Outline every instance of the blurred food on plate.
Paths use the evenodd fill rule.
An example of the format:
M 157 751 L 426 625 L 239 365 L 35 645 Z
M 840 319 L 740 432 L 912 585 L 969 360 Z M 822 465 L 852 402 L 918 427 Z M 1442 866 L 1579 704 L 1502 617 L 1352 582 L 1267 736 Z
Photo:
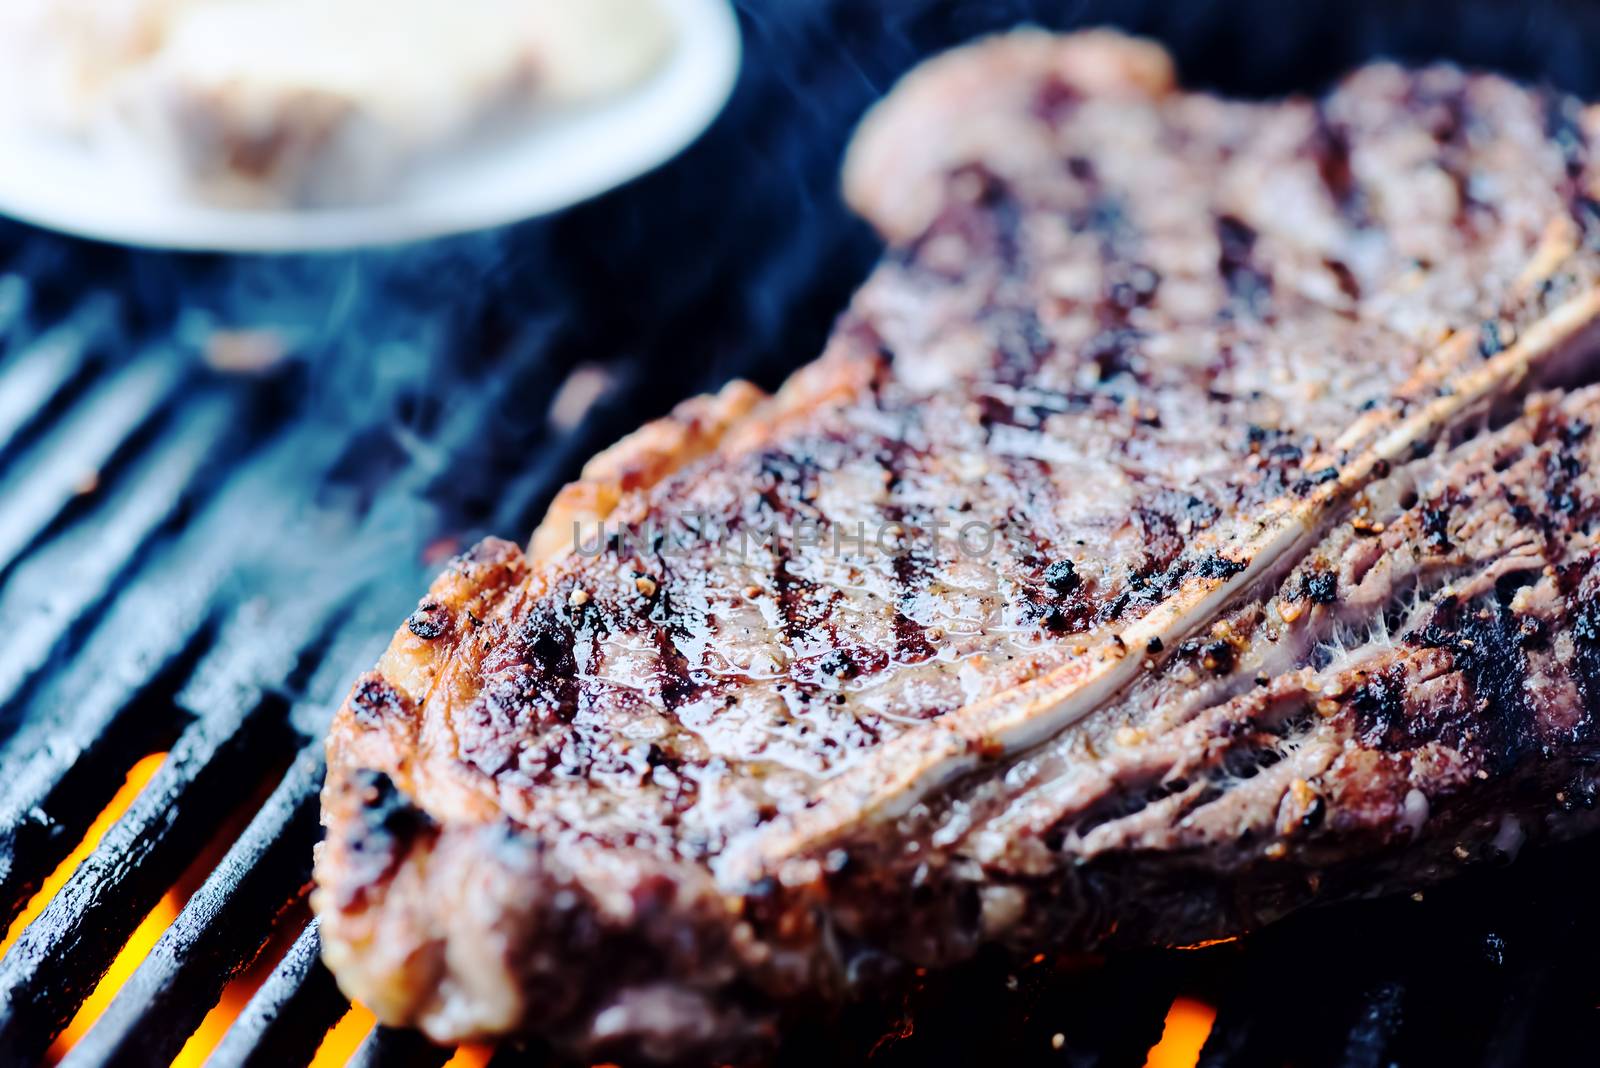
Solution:
M 379 197 L 410 167 L 441 153 L 462 150 L 560 112 L 603 101 L 640 83 L 659 67 L 673 46 L 672 22 L 652 0 L 125 0 L 4 0 L 0 13 L 0 119 L 81 140 L 158 170 L 206 201 L 241 207 L 313 206 L 354 203 Z

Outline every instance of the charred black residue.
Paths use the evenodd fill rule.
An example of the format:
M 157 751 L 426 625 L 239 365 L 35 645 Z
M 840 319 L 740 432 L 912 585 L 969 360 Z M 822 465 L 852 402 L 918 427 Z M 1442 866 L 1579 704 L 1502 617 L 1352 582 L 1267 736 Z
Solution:
M 1587 730 L 1595 721 L 1596 710 L 1600 710 L 1600 571 L 1592 561 L 1589 569 L 1577 586 L 1575 594 L 1569 602 L 1575 605 L 1571 618 L 1574 669 L 1579 688 L 1584 698 L 1583 724 Z
M 1125 374 L 1142 382 L 1146 371 L 1140 347 L 1142 336 L 1138 331 L 1122 326 L 1109 326 L 1090 338 L 1083 350 L 1083 359 L 1095 367 L 1098 381 L 1107 382 Z
M 1446 597 L 1436 606 L 1428 623 L 1406 639 L 1409 645 L 1449 651 L 1453 668 L 1468 681 L 1467 693 L 1458 696 L 1448 689 L 1432 694 L 1413 693 L 1409 698 L 1401 677 L 1401 717 L 1390 717 L 1380 735 L 1385 745 L 1409 748 L 1437 740 L 1465 753 L 1482 754 L 1493 770 L 1507 769 L 1538 743 L 1537 719 L 1526 688 L 1529 666 L 1520 637 L 1520 621 L 1507 607 L 1496 604 L 1462 603 Z
M 393 722 L 410 722 L 412 709 L 410 700 L 376 671 L 368 673 L 360 678 L 350 696 L 350 705 L 357 721 L 366 726 L 373 727 Z
M 1045 334 L 1036 311 L 1031 306 L 993 308 L 985 314 L 985 320 L 995 341 L 994 362 L 996 381 L 1015 387 L 1026 385 L 1054 350 L 1054 344 Z
M 1406 699 L 1408 684 L 1403 671 L 1393 666 L 1370 676 L 1352 695 L 1350 705 L 1356 718 L 1357 731 L 1364 745 L 1391 750 L 1411 749 L 1418 741 Z
M 678 618 L 674 611 L 670 594 L 664 591 L 652 607 L 655 624 L 651 629 L 657 652 L 656 671 L 663 704 L 670 712 L 702 693 L 707 687 L 693 680 L 689 663 L 677 646 L 672 633 L 673 628 L 666 621 Z
M 856 677 L 860 674 L 860 669 L 855 660 L 848 650 L 835 649 L 824 655 L 817 663 L 817 668 L 820 673 L 838 679 L 848 679 Z
M 1198 637 L 1189 639 L 1179 647 L 1179 655 L 1192 660 L 1205 670 L 1217 676 L 1227 675 L 1236 666 L 1237 650 L 1231 642 L 1220 638 Z
M 523 625 L 521 635 L 526 654 L 524 661 L 540 683 L 552 688 L 559 688 L 564 684 L 570 685 L 577 673 L 574 645 L 576 635 L 573 627 L 560 612 L 545 602 L 530 612 Z
M 1300 591 L 1303 598 L 1315 604 L 1331 604 L 1337 600 L 1338 592 L 1337 575 L 1330 570 L 1309 570 L 1303 577 Z
M 1271 277 L 1254 264 L 1253 255 L 1257 237 L 1256 231 L 1237 217 L 1225 214 L 1217 216 L 1216 231 L 1219 247 L 1218 268 L 1234 304 L 1238 309 L 1255 316 L 1265 314 L 1273 290 Z
M 1248 564 L 1217 554 L 1210 554 L 1197 561 L 1193 573 L 1204 579 L 1227 579 L 1242 572 Z
M 1552 517 L 1557 515 L 1575 519 L 1585 512 L 1585 499 L 1578 486 L 1585 467 L 1584 458 L 1579 447 L 1589 435 L 1591 428 L 1587 422 L 1580 419 L 1563 422 L 1553 428 L 1551 435 L 1557 444 L 1556 448 L 1547 452 L 1544 465 L 1545 478 L 1543 488 L 1548 512 Z
M 818 465 L 814 456 L 773 452 L 763 456 L 760 465 L 760 490 L 755 507 L 771 516 L 778 528 L 797 529 L 799 523 L 808 520 L 820 522 L 824 519 L 815 505 Z M 785 642 L 792 647 L 805 642 L 826 619 L 825 604 L 817 587 L 796 566 L 794 539 L 776 536 L 768 538 L 772 553 L 770 587 L 775 593 Z
M 1130 571 L 1123 591 L 1101 605 L 1095 615 L 1096 623 L 1116 622 L 1131 607 L 1147 608 L 1158 603 L 1180 588 L 1185 579 L 1194 573 L 1206 579 L 1227 578 L 1242 571 L 1247 565 L 1216 554 L 1196 559 L 1184 553 L 1189 536 L 1211 524 L 1219 513 L 1214 505 L 1190 494 L 1174 490 L 1163 490 L 1144 499 L 1132 512 L 1144 546 L 1143 559 Z
M 1506 345 L 1503 332 L 1499 322 L 1494 320 L 1486 320 L 1480 325 L 1478 337 L 1478 351 L 1481 356 L 1487 359 L 1497 355 L 1505 349 Z
M 1191 521 L 1197 529 L 1202 529 L 1211 525 L 1221 516 L 1221 510 L 1217 506 L 1210 502 L 1191 494 L 1187 496 L 1183 506 L 1185 517 Z
M 1072 560 L 1062 559 L 1045 566 L 1042 575 L 1043 589 L 1023 601 L 1022 619 L 1026 622 L 1043 626 L 1055 632 L 1078 632 L 1088 628 L 1096 615 L 1082 578 Z
M 1358 230 L 1371 223 L 1366 197 L 1357 180 L 1351 162 L 1351 149 L 1348 131 L 1343 125 L 1332 120 L 1322 102 L 1318 101 L 1314 107 L 1315 124 L 1307 147 L 1316 164 L 1319 176 L 1329 197 L 1343 219 Z M 1347 289 L 1348 294 L 1354 298 L 1357 294 Z
M 1339 476 L 1339 468 L 1332 466 L 1327 466 L 1309 474 L 1295 482 L 1292 487 L 1298 496 L 1305 496 L 1315 487 L 1336 480 Z
M 1188 515 L 1188 494 L 1164 493 L 1148 498 L 1133 507 L 1133 518 L 1140 532 L 1145 555 L 1138 572 L 1148 576 L 1164 573 L 1180 555 L 1185 547 L 1188 534 L 1197 526 Z
M 1453 547 L 1449 530 L 1453 502 L 1450 496 L 1446 495 L 1422 508 L 1420 515 L 1422 538 L 1422 549 L 1429 554 L 1441 555 L 1450 552 Z
M 1289 442 L 1281 442 L 1274 444 L 1265 451 L 1265 455 L 1270 459 L 1286 464 L 1298 464 L 1304 457 L 1304 450 L 1299 446 Z
M 936 651 L 928 639 L 925 628 L 910 613 L 917 593 L 926 588 L 931 564 L 929 556 L 932 547 L 918 543 L 920 539 L 908 539 L 892 552 L 891 565 L 896 587 L 894 626 L 896 642 L 896 661 L 902 663 L 916 663 L 933 657 Z M 898 496 L 905 477 L 910 447 L 902 437 L 887 442 L 879 455 L 888 479 L 887 491 L 889 498 L 883 510 L 889 525 L 906 529 L 908 516 Z
M 1082 581 L 1073 562 L 1065 559 L 1049 564 L 1043 575 L 1045 583 L 1059 598 L 1072 593 L 1082 585 Z
M 1587 155 L 1587 142 L 1582 126 L 1583 102 L 1570 94 L 1548 91 L 1544 95 L 1546 136 L 1560 152 L 1569 181 L 1578 178 L 1583 169 Z
M 1025 597 L 1021 603 L 1020 619 L 1026 624 L 1041 626 L 1055 633 L 1077 633 L 1089 629 L 1099 616 L 1091 602 L 1079 592 L 1061 598 L 1051 593 Z M 1127 601 L 1124 594 L 1123 605 Z
M 481 664 L 482 684 L 477 697 L 460 713 L 455 722 L 459 759 L 489 775 L 498 775 L 515 765 L 524 742 L 540 739 L 545 749 L 560 750 L 559 740 L 567 736 L 578 707 L 578 668 L 575 647 L 580 627 L 591 637 L 601 625 L 596 611 L 585 611 L 575 627 L 567 608 L 567 600 L 557 595 L 537 600 L 509 639 L 497 642 Z
M 348 877 L 338 882 L 341 906 L 347 908 L 359 905 L 371 890 L 386 883 L 400 864 L 420 840 L 434 832 L 435 822 L 398 789 L 387 773 L 369 769 L 357 769 L 350 777 L 348 789 L 355 794 L 358 804 L 356 818 L 342 839 L 344 861 L 348 868 Z
M 443 605 L 436 601 L 426 600 L 420 604 L 407 620 L 408 629 L 417 637 L 425 641 L 431 641 L 441 636 L 449 628 L 450 620 L 448 612 Z
M 776 592 L 782 628 L 786 642 L 793 645 L 808 633 L 814 606 L 815 585 L 791 568 L 792 559 L 788 544 L 780 543 L 775 554 L 771 579 Z

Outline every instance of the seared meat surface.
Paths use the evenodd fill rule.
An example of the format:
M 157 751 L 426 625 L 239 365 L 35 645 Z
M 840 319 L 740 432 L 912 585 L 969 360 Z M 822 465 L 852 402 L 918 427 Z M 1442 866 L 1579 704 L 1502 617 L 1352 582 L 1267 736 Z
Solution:
M 1324 98 L 1255 105 L 1178 92 L 1161 51 L 1120 37 L 1020 33 L 956 52 L 917 71 L 865 122 L 845 171 L 848 195 L 892 243 L 820 358 L 770 399 L 741 384 L 688 404 L 597 458 L 560 498 L 528 550 L 488 541 L 450 565 L 334 720 L 316 898 L 327 959 L 345 988 L 389 1023 L 419 1025 L 441 1041 L 534 1030 L 583 1055 L 736 1056 L 760 1047 L 782 1009 L 842 997 L 907 963 L 940 966 L 998 942 L 1026 952 L 1125 941 L 1188 942 L 1246 929 L 1306 903 L 1428 882 L 1472 860 L 1588 829 L 1591 687 L 1600 686 L 1592 539 L 1600 394 L 1547 392 L 1582 378 L 1600 305 L 1600 215 L 1588 142 L 1597 117 L 1571 101 L 1452 69 L 1364 68 Z

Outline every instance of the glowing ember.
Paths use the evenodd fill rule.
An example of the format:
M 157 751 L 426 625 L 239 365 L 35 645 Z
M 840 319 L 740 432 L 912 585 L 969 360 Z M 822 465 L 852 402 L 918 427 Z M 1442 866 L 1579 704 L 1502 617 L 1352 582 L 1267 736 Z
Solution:
M 1215 946 L 1235 943 L 1239 940 L 1236 935 L 1218 938 L 1208 939 L 1193 943 L 1171 947 L 1175 949 L 1187 951 L 1206 949 Z
M 376 1022 L 372 1013 L 358 1003 L 354 1003 L 348 1011 L 324 1038 L 308 1068 L 341 1068 L 355 1052 Z
M 1161 1039 L 1148 1053 L 1145 1068 L 1194 1068 L 1215 1021 L 1216 1009 L 1191 998 L 1177 997 L 1169 1009 Z
M 250 1000 L 268 978 L 283 955 L 291 946 L 309 916 L 309 909 L 291 908 L 286 915 L 292 919 L 281 922 L 253 962 L 227 983 L 216 1003 L 196 1028 L 173 1061 L 171 1068 L 202 1068 Z
M 57 1038 L 46 1055 L 50 1064 L 59 1061 L 98 1019 L 180 911 L 184 902 L 169 890 L 135 930 L 106 973 L 63 1032 Z
M 36 918 L 108 831 L 127 810 L 164 761 L 166 753 L 155 753 L 141 759 L 129 771 L 124 783 L 86 830 L 80 843 L 62 860 L 11 925 L 0 947 L 0 956 L 8 951 L 24 929 Z M 157 905 L 134 933 L 105 976 L 49 1050 L 47 1057 L 51 1064 L 60 1059 L 94 1022 L 177 914 L 180 905 L 169 892 Z
M 166 753 L 156 753 L 143 758 L 130 769 L 125 782 L 87 829 L 83 838 L 75 849 L 62 860 L 12 923 L 0 947 L 0 957 L 7 953 L 20 934 L 43 910 L 47 904 L 64 885 L 78 866 L 94 849 L 104 835 L 126 811 L 165 759 Z

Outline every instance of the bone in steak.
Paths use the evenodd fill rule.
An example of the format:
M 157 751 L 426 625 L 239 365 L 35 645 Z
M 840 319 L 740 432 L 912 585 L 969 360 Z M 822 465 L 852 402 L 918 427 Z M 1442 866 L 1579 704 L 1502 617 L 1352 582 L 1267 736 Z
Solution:
M 584 1055 L 729 1056 L 758 1047 L 784 1008 L 837 999 L 903 964 L 944 965 L 995 943 L 1026 952 L 1128 941 L 1179 943 L 1245 930 L 1307 903 L 1413 885 L 1591 824 L 1600 661 L 1600 572 L 1590 530 L 1600 512 L 1600 392 L 1572 391 L 1600 305 L 1591 113 L 1567 99 L 1449 68 L 1366 67 L 1323 98 L 1257 105 L 1177 92 L 1162 51 L 1115 36 L 1023 33 L 979 43 L 923 66 L 866 120 L 845 168 L 848 196 L 892 242 L 820 358 L 770 399 L 741 384 L 689 404 L 597 458 L 561 496 L 527 552 L 490 540 L 446 570 L 333 724 L 316 897 L 326 957 L 345 989 L 390 1023 L 420 1026 L 440 1041 L 532 1030 Z

